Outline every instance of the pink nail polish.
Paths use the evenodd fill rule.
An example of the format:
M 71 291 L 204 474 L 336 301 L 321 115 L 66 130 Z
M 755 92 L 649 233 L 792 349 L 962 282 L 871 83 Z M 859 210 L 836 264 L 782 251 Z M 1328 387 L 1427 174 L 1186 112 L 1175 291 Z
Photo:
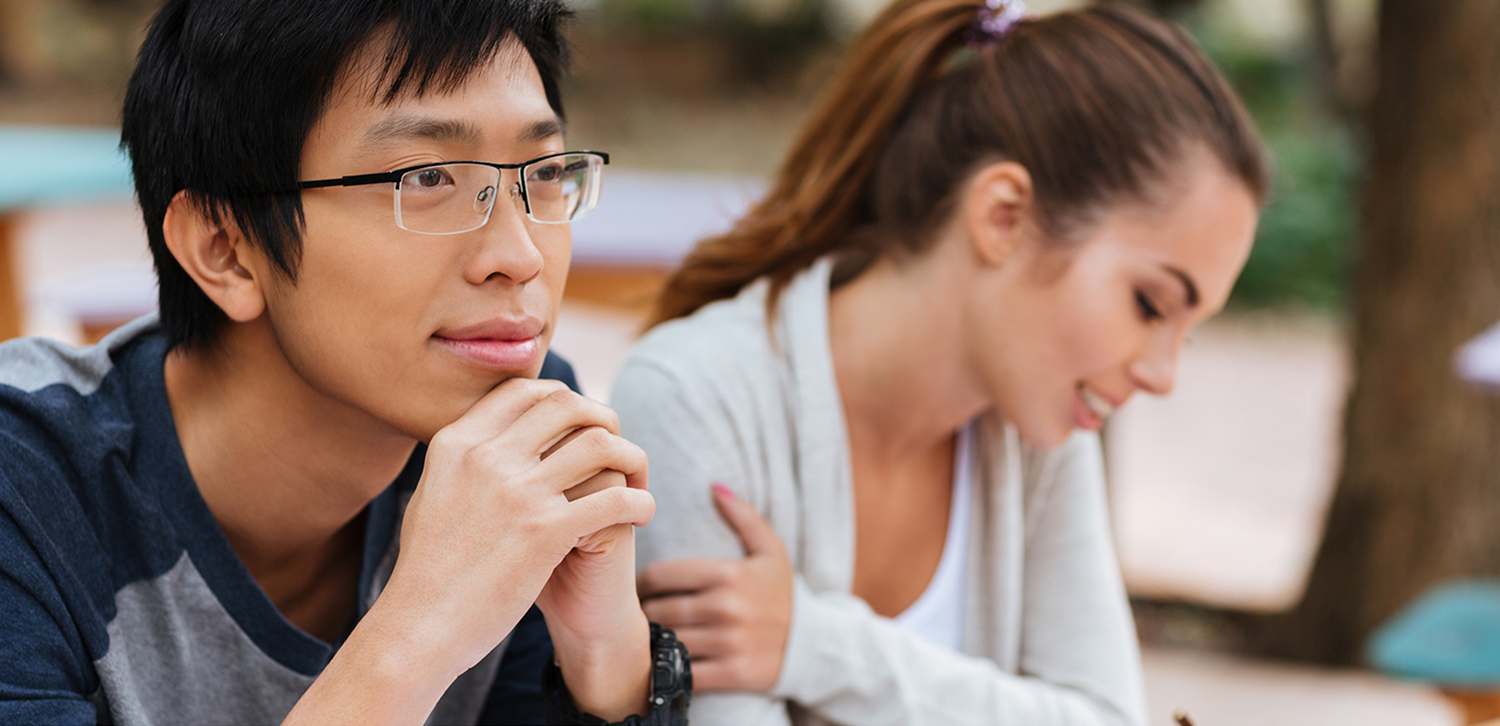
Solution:
M 711 485 L 714 492 L 719 495 L 729 499 L 734 499 L 737 497 L 732 490 L 726 486 L 720 483 L 715 483 Z

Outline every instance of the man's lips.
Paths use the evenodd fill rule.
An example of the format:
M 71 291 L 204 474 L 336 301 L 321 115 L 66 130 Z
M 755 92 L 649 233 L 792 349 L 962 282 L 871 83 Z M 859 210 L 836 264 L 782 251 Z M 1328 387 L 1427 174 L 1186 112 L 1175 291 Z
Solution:
M 545 325 L 534 317 L 518 320 L 496 319 L 462 327 L 440 330 L 432 336 L 437 343 L 452 352 L 488 368 L 507 371 L 526 368 L 534 364 L 542 353 L 541 335 Z
M 496 318 L 460 327 L 439 329 L 433 337 L 459 341 L 472 340 L 507 340 L 514 341 L 538 337 L 544 329 L 544 322 L 534 317 L 522 318 Z

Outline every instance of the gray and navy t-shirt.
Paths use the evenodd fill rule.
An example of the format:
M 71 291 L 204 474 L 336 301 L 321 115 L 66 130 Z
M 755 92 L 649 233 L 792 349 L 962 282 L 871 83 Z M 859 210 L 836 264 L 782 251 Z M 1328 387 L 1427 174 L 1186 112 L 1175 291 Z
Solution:
M 189 471 L 172 420 L 163 377 L 165 343 L 153 316 L 129 324 L 94 347 L 75 349 L 41 339 L 23 339 L 0 344 L 0 723 L 254 724 L 279 722 L 329 661 L 335 648 L 301 631 L 282 616 L 238 559 L 201 497 Z M 540 723 L 542 719 L 541 669 L 552 656 L 545 626 L 534 607 L 501 646 L 451 687 L 432 715 L 431 723 Z M 420 445 L 397 480 L 369 506 L 357 612 L 367 611 L 394 564 L 401 512 L 419 478 L 425 449 Z M 569 365 L 549 354 L 541 374 L 577 388 Z

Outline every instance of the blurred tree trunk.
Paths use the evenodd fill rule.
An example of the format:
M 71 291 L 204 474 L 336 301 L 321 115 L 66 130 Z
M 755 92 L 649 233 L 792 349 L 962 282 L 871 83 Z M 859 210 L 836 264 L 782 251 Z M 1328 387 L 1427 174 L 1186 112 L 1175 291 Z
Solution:
M 1325 105 L 1331 114 L 1344 123 L 1352 125 L 1353 113 L 1345 93 L 1340 87 L 1338 75 L 1343 53 L 1336 39 L 1333 24 L 1332 0 L 1305 0 L 1305 7 L 1310 21 L 1314 55 L 1313 80 Z
M 1363 239 L 1356 266 L 1354 321 L 1355 382 L 1346 414 L 1344 466 L 1304 600 L 1295 611 L 1270 621 L 1258 637 L 1265 650 L 1277 655 L 1335 663 L 1357 661 L 1368 633 L 1427 587 L 1442 579 L 1471 575 L 1500 575 L 1500 400 L 1465 386 L 1453 374 L 1452 356 L 1459 345 L 1500 319 L 1500 3 L 1495 0 L 1384 0 L 1380 9 L 1377 93 L 1366 114 L 1372 154 L 1364 200 Z

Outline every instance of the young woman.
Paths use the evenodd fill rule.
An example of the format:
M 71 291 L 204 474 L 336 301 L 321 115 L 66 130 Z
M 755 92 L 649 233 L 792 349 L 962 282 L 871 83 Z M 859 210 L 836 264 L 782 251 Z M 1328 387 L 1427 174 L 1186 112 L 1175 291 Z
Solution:
M 857 41 L 846 66 L 795 145 L 771 192 L 730 233 L 702 242 L 668 284 L 651 331 L 624 365 L 614 390 L 623 434 L 647 450 L 658 508 L 655 523 L 640 532 L 640 592 L 648 616 L 675 629 L 693 654 L 696 723 L 991 724 L 1145 724 L 1138 651 L 1108 532 L 1099 442 L 1094 430 L 1134 393 L 1167 394 L 1185 334 L 1222 306 L 1249 251 L 1267 182 L 1257 131 L 1223 78 L 1183 32 L 1125 7 L 1099 6 L 1033 19 L 1004 2 L 989 7 L 969 0 L 897 0 Z

